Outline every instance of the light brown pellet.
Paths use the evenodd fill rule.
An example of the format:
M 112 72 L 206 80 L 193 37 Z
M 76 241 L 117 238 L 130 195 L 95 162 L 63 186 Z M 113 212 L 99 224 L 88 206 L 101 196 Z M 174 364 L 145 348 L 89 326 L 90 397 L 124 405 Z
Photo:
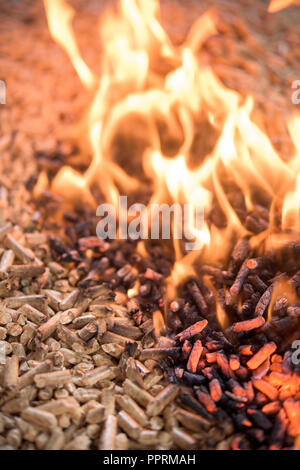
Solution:
M 60 371 L 56 371 L 45 373 L 35 375 L 34 380 L 34 381 L 38 388 L 43 388 L 47 386 L 51 386 L 55 387 L 66 384 L 67 383 L 71 380 L 71 377 L 70 370 L 58 370 Z
M 6 363 L 4 369 L 3 383 L 4 387 L 14 387 L 16 386 L 18 381 L 19 365 L 19 361 L 18 356 L 14 355 L 6 359 Z
M 37 408 L 29 407 L 28 407 L 21 413 L 21 417 L 26 421 L 27 421 L 35 425 L 48 429 L 54 429 L 57 425 L 57 421 L 54 415 L 46 411 L 41 410 Z
M 116 399 L 117 405 L 129 414 L 137 422 L 143 427 L 144 427 L 148 424 L 148 419 L 143 409 L 139 407 L 135 401 L 127 395 L 116 395 Z
M 115 450 L 116 446 L 117 421 L 117 417 L 113 415 L 109 415 L 106 419 L 105 422 L 101 435 L 99 443 L 99 450 Z
M 170 384 L 165 388 L 148 404 L 147 409 L 146 411 L 149 416 L 155 416 L 159 415 L 168 404 L 175 399 L 179 392 L 179 387 L 175 385 Z
M 130 437 L 135 440 L 137 440 L 141 432 L 141 428 L 137 422 L 127 413 L 123 410 L 118 413 L 118 423 L 122 430 Z

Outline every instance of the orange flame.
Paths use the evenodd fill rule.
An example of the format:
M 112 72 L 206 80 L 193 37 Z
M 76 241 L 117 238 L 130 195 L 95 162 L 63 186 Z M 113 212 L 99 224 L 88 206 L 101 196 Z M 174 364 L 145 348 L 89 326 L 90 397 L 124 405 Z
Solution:
M 78 48 L 74 34 L 71 25 L 75 12 L 64 0 L 44 0 L 44 3 L 47 15 L 49 27 L 51 33 L 53 37 L 67 53 L 72 61 L 73 65 L 79 76 L 82 82 L 87 88 L 91 88 L 95 82 L 95 77 L 82 58 Z
M 162 313 L 158 310 L 157 310 L 153 312 L 153 325 L 156 337 L 159 338 L 165 326 L 164 318 L 163 317 Z
M 299 4 L 299 1 L 297 0 L 271 0 L 271 2 L 268 9 L 269 12 L 274 13 L 279 11 L 290 6 Z
M 191 210 L 201 205 L 206 213 L 214 209 L 216 203 L 221 210 L 226 223 L 221 226 L 205 222 L 199 230 L 193 218 L 189 217 L 189 230 L 197 240 L 201 241 L 201 250 L 187 254 L 178 240 L 173 239 L 176 260 L 173 272 L 167 282 L 168 296 L 173 297 L 178 284 L 194 273 L 191 266 L 197 262 L 199 255 L 213 263 L 224 261 L 230 252 L 234 240 L 238 237 L 252 235 L 252 246 L 267 240 L 272 233 L 272 224 L 256 237 L 246 228 L 228 194 L 228 185 L 241 191 L 247 211 L 251 212 L 255 207 L 255 194 L 261 194 L 273 205 L 282 207 L 282 229 L 299 233 L 300 215 L 300 148 L 299 139 L 300 117 L 295 115 L 288 122 L 289 131 L 295 146 L 295 155 L 287 161 L 283 161 L 273 147 L 268 137 L 252 120 L 253 100 L 249 95 L 245 100 L 236 92 L 224 86 L 209 67 L 202 65 L 196 54 L 208 37 L 216 33 L 214 14 L 210 11 L 201 16 L 180 46 L 174 46 L 159 22 L 159 0 L 120 0 L 118 11 L 110 10 L 102 17 L 99 36 L 103 46 L 101 77 L 96 76 L 82 59 L 71 24 L 75 11 L 63 0 L 44 0 L 50 30 L 55 40 L 65 49 L 84 85 L 94 90 L 93 100 L 87 112 L 84 123 L 92 154 L 92 161 L 85 173 L 81 174 L 69 167 L 63 167 L 54 180 L 51 190 L 73 201 L 81 200 L 96 205 L 91 189 L 96 183 L 107 200 L 117 206 L 119 194 L 132 192 L 142 187 L 142 182 L 116 162 L 113 156 L 114 142 L 126 130 L 126 138 L 132 137 L 143 145 L 138 157 L 145 176 L 151 180 L 153 192 L 150 203 L 173 203 L 188 204 Z M 199 126 L 203 118 L 217 135 L 215 146 L 204 156 L 195 155 L 193 147 Z M 271 10 L 282 5 L 287 6 L 290 2 L 273 1 L 270 6 Z

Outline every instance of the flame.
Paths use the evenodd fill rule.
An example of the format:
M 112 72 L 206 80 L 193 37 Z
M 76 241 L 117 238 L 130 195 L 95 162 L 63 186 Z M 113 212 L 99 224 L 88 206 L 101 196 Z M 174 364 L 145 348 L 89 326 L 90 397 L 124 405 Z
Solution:
M 82 125 L 89 141 L 92 161 L 83 175 L 69 167 L 63 167 L 52 182 L 52 190 L 70 200 L 96 205 L 92 189 L 96 184 L 105 199 L 117 207 L 119 195 L 146 188 L 150 179 L 152 186 L 152 196 L 149 204 L 178 203 L 189 206 L 188 232 L 197 244 L 197 250 L 189 253 L 174 236 L 175 263 L 173 271 L 167 282 L 167 296 L 172 299 L 179 284 L 195 274 L 194 266 L 202 259 L 214 264 L 225 262 L 237 237 L 250 236 L 251 247 L 268 241 L 274 234 L 274 222 L 272 215 L 277 207 L 281 207 L 282 230 L 293 232 L 296 239 L 300 228 L 300 146 L 299 141 L 300 119 L 298 115 L 292 116 L 287 124 L 296 152 L 289 160 L 282 160 L 264 131 L 253 120 L 254 103 L 251 96 L 244 98 L 236 91 L 226 88 L 207 65 L 201 62 L 198 52 L 208 37 L 217 33 L 214 12 L 209 11 L 202 15 L 189 32 L 184 43 L 178 46 L 173 44 L 160 23 L 159 0 L 120 0 L 118 9 L 109 9 L 100 21 L 99 38 L 102 44 L 101 77 L 96 76 L 84 61 L 80 53 L 71 23 L 75 12 L 64 0 L 43 0 L 52 37 L 66 50 L 83 84 L 93 92 L 93 98 Z M 259 194 L 270 208 L 269 226 L 256 236 L 247 228 L 230 196 L 233 188 L 240 193 L 247 213 L 256 210 L 256 198 Z M 133 138 L 140 145 L 136 165 L 133 155 L 127 158 L 128 165 L 139 166 L 143 179 L 117 162 L 114 156 L 115 143 L 124 135 L 126 139 Z M 215 143 L 204 155 L 196 154 L 194 146 L 197 133 L 203 121 L 216 136 Z M 205 219 L 200 228 L 192 214 L 200 204 L 205 215 L 216 212 L 216 207 L 222 214 L 223 224 Z M 289 5 L 289 1 L 272 1 L 270 11 Z M 227 320 L 218 306 L 220 323 L 225 324 Z M 138 291 L 133 289 L 131 295 Z
M 153 313 L 153 325 L 156 337 L 157 338 L 159 338 L 165 327 L 164 317 L 160 311 L 161 310 L 155 310 Z
M 269 12 L 274 13 L 279 11 L 290 6 L 299 4 L 297 0 L 271 0 L 271 2 L 268 9 Z
M 71 25 L 75 13 L 72 7 L 63 0 L 44 0 L 44 3 L 48 20 L 49 29 L 53 37 L 66 52 L 70 58 L 83 84 L 88 88 L 92 88 L 95 82 L 95 77 L 94 75 L 84 61 L 80 54 L 74 34 Z

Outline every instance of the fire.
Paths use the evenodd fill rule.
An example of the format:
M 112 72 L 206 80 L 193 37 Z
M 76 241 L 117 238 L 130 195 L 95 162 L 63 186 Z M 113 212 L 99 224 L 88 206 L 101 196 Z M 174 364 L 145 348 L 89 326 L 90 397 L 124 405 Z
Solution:
M 290 6 L 299 4 L 299 1 L 297 0 L 271 0 L 268 11 L 272 13 L 278 12 L 279 11 Z
M 164 319 L 162 313 L 158 310 L 157 310 L 153 312 L 153 324 L 156 337 L 159 338 L 164 329 L 165 325 Z
M 64 47 L 72 62 L 82 82 L 86 87 L 90 88 L 94 85 L 95 79 L 94 75 L 84 61 L 81 56 L 72 30 L 71 25 L 75 12 L 64 0 L 44 0 L 44 3 L 48 19 L 49 28 L 54 39 L 63 47 Z
M 215 14 L 210 11 L 206 12 L 191 29 L 184 43 L 179 46 L 173 44 L 159 21 L 159 0 L 120 0 L 118 9 L 108 11 L 101 20 L 99 34 L 103 49 L 100 77 L 94 75 L 81 56 L 72 27 L 74 11 L 64 0 L 44 0 L 50 30 L 54 38 L 68 54 L 83 84 L 93 91 L 93 99 L 84 119 L 83 128 L 89 141 L 92 159 L 86 172 L 81 174 L 69 167 L 62 168 L 52 183 L 52 190 L 75 202 L 80 200 L 96 206 L 92 188 L 98 186 L 107 201 L 117 206 L 120 194 L 133 192 L 147 184 L 138 176 L 126 170 L 114 160 L 114 143 L 124 134 L 142 144 L 138 163 L 143 174 L 152 184 L 152 196 L 149 204 L 173 203 L 188 204 L 193 210 L 201 204 L 204 214 L 204 222 L 200 230 L 196 225 L 193 216 L 188 219 L 189 231 L 200 243 L 197 252 L 187 253 L 179 242 L 174 239 L 176 260 L 173 272 L 168 281 L 169 296 L 174 295 L 177 285 L 194 273 L 192 266 L 201 258 L 213 264 L 226 261 L 235 240 L 242 236 L 250 236 L 252 245 L 265 243 L 274 232 L 272 211 L 281 206 L 282 230 L 299 234 L 300 214 L 300 173 L 299 116 L 293 116 L 287 124 L 295 147 L 295 155 L 284 162 L 275 150 L 266 134 L 253 120 L 253 99 L 249 95 L 245 100 L 236 92 L 224 86 L 209 67 L 199 61 L 198 53 L 207 38 L 217 33 Z M 240 193 L 247 211 L 255 211 L 257 193 L 266 201 L 270 211 L 270 216 L 265 229 L 256 236 L 246 227 L 230 197 L 228 187 L 234 188 Z M 215 146 L 202 158 L 195 156 L 193 146 L 198 128 L 203 118 L 217 135 Z M 206 217 L 217 205 L 224 217 L 224 224 L 209 223 Z M 270 12 L 293 2 L 287 1 L 272 1 Z

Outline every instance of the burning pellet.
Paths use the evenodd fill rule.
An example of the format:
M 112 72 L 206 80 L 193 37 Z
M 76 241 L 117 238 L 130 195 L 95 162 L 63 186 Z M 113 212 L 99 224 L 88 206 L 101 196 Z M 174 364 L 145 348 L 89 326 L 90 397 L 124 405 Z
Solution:
M 34 379 L 34 378 L 37 374 L 49 372 L 52 369 L 53 365 L 52 361 L 48 360 L 45 360 L 45 361 L 32 368 L 27 372 L 18 378 L 18 388 L 21 389 L 33 383 Z
M 140 434 L 141 430 L 141 428 L 139 424 L 128 414 L 123 410 L 118 413 L 118 423 L 122 430 L 130 437 L 135 440 L 137 440 Z
M 163 410 L 171 401 L 175 399 L 179 392 L 179 390 L 178 386 L 170 384 L 165 388 L 148 404 L 147 409 L 146 411 L 149 416 L 156 416 L 160 414 Z
M 199 287 L 195 281 L 191 281 L 193 282 L 188 283 L 188 289 L 195 303 L 203 316 L 206 316 L 208 312 L 208 307 L 206 303 L 205 299 Z
M 240 355 L 248 356 L 252 356 L 254 352 L 253 350 L 253 346 L 251 345 L 241 345 L 240 347 L 239 345 L 238 351 Z
M 248 255 L 249 251 L 249 241 L 246 237 L 242 239 L 238 240 L 233 249 L 232 253 L 231 258 L 234 263 L 234 265 L 238 267 L 245 259 Z
M 214 351 L 215 352 L 210 352 L 206 353 L 206 361 L 210 364 L 216 363 L 217 362 L 217 358 L 218 352 Z
M 243 397 L 247 398 L 247 393 L 245 389 L 235 380 L 234 379 L 230 379 L 229 381 L 228 379 L 228 384 L 232 391 L 236 396 Z
M 183 331 L 176 336 L 177 340 L 178 338 L 180 342 L 190 339 L 197 334 L 201 333 L 206 327 L 208 323 L 207 320 L 203 320 L 194 324 Z
M 228 360 L 224 353 L 218 352 L 217 357 L 217 363 L 221 370 L 223 374 L 227 377 L 232 377 L 235 375 L 230 367 Z
M 272 401 L 263 406 L 262 411 L 264 414 L 269 415 L 274 415 L 278 413 L 281 407 L 281 405 L 280 401 Z
M 198 364 L 202 353 L 203 352 L 203 348 L 201 340 L 197 340 L 194 344 L 187 363 L 187 370 L 192 373 L 196 373 Z
M 289 300 L 284 296 L 279 296 L 276 300 L 274 305 L 273 308 L 273 313 L 276 315 L 282 316 L 286 313 L 288 305 L 289 305 Z
M 138 423 L 143 427 L 147 425 L 148 419 L 145 413 L 136 403 L 136 402 L 126 395 L 116 395 L 116 401 L 119 407 L 123 409 L 125 411 Z
M 277 347 L 277 345 L 273 342 L 271 342 L 266 344 L 252 357 L 251 358 L 247 363 L 248 368 L 253 370 L 256 369 L 267 359 L 276 351 Z
M 211 397 L 206 390 L 207 389 L 203 386 L 198 387 L 196 388 L 195 386 L 195 393 L 200 403 L 206 408 L 208 412 L 214 414 L 217 410 L 217 408 L 214 401 L 213 401 Z
M 244 282 L 248 275 L 250 270 L 249 269 L 247 265 L 247 259 L 242 265 L 233 284 L 230 289 L 230 294 L 233 296 L 237 296 L 240 292 L 242 288 Z
M 16 386 L 18 381 L 19 365 L 19 361 L 18 356 L 14 355 L 6 359 L 6 363 L 4 369 L 3 383 L 4 387 L 14 387 Z
M 274 287 L 273 285 L 270 285 L 261 297 L 259 301 L 256 306 L 255 311 L 255 315 L 257 316 L 263 316 L 271 300 Z
M 241 322 L 234 323 L 232 327 L 233 332 L 236 333 L 252 331 L 253 330 L 259 328 L 265 324 L 265 320 L 261 315 L 257 317 L 250 320 L 246 320 Z
M 291 397 L 286 399 L 283 403 L 284 409 L 288 418 L 290 423 L 289 427 L 289 431 L 291 435 L 295 437 L 295 436 L 299 434 L 300 426 L 300 405 L 299 400 L 295 400 Z
M 268 286 L 267 286 L 261 278 L 257 275 L 252 275 L 252 274 L 248 276 L 248 280 L 258 292 L 262 294 L 266 291 Z
M 242 427 L 251 428 L 253 425 L 253 423 L 246 417 L 244 413 L 239 413 L 233 417 L 236 423 L 239 428 Z
M 175 428 L 171 430 L 171 435 L 175 444 L 181 449 L 186 450 L 196 449 L 197 447 L 197 441 L 189 434 L 183 430 L 179 428 Z
M 187 360 L 192 348 L 192 344 L 187 340 L 185 340 L 182 346 L 182 356 L 183 360 Z
M 110 415 L 106 418 L 105 422 L 100 439 L 99 446 L 99 450 L 115 450 L 116 446 L 117 421 L 117 417 L 112 415 Z
M 254 379 L 262 379 L 268 372 L 270 368 L 270 361 L 271 360 L 267 359 L 254 371 L 253 370 L 252 377 Z
M 300 306 L 294 305 L 293 306 L 289 306 L 287 309 L 287 313 L 288 315 L 293 317 L 300 318 Z
M 249 409 L 248 408 L 247 413 L 253 423 L 260 428 L 265 429 L 263 430 L 268 430 L 272 428 L 272 423 L 261 411 L 253 409 Z
M 247 263 L 247 267 L 252 271 L 257 270 L 263 268 L 266 264 L 266 260 L 267 259 L 259 257 L 261 258 L 253 258 L 248 260 Z
M 270 439 L 271 443 L 270 447 L 268 448 L 271 450 L 279 450 L 282 446 L 283 441 L 285 436 L 288 425 L 288 422 L 286 414 L 284 409 L 282 407 L 276 416 L 271 435 Z
M 249 400 L 247 399 L 249 398 L 241 396 L 237 395 L 234 393 L 227 390 L 226 389 L 225 393 L 227 396 L 235 402 L 241 403 L 245 403 Z
M 254 400 L 255 396 L 255 394 L 252 382 L 250 381 L 248 381 L 245 385 L 245 389 L 247 394 L 248 400 L 248 402 L 252 402 Z
M 27 407 L 21 414 L 21 416 L 24 420 L 29 422 L 40 427 L 48 429 L 54 429 L 57 425 L 57 420 L 54 415 L 48 412 L 38 409 L 39 408 Z
M 215 378 L 216 379 L 212 379 L 209 384 L 209 388 L 211 397 L 214 402 L 218 402 L 222 397 L 222 389 L 219 380 Z
M 238 356 L 232 354 L 231 356 L 230 354 L 229 362 L 230 368 L 234 371 L 238 370 L 240 367 L 240 360 Z
M 140 388 L 127 378 L 124 382 L 123 387 L 124 392 L 138 402 L 141 406 L 146 407 L 153 401 L 153 397 L 146 391 Z
M 49 386 L 57 387 L 58 386 L 63 385 L 67 383 L 71 380 L 71 377 L 70 370 L 58 370 L 60 371 L 48 372 L 49 373 L 36 374 L 34 378 L 34 381 L 38 388 L 43 388 Z

